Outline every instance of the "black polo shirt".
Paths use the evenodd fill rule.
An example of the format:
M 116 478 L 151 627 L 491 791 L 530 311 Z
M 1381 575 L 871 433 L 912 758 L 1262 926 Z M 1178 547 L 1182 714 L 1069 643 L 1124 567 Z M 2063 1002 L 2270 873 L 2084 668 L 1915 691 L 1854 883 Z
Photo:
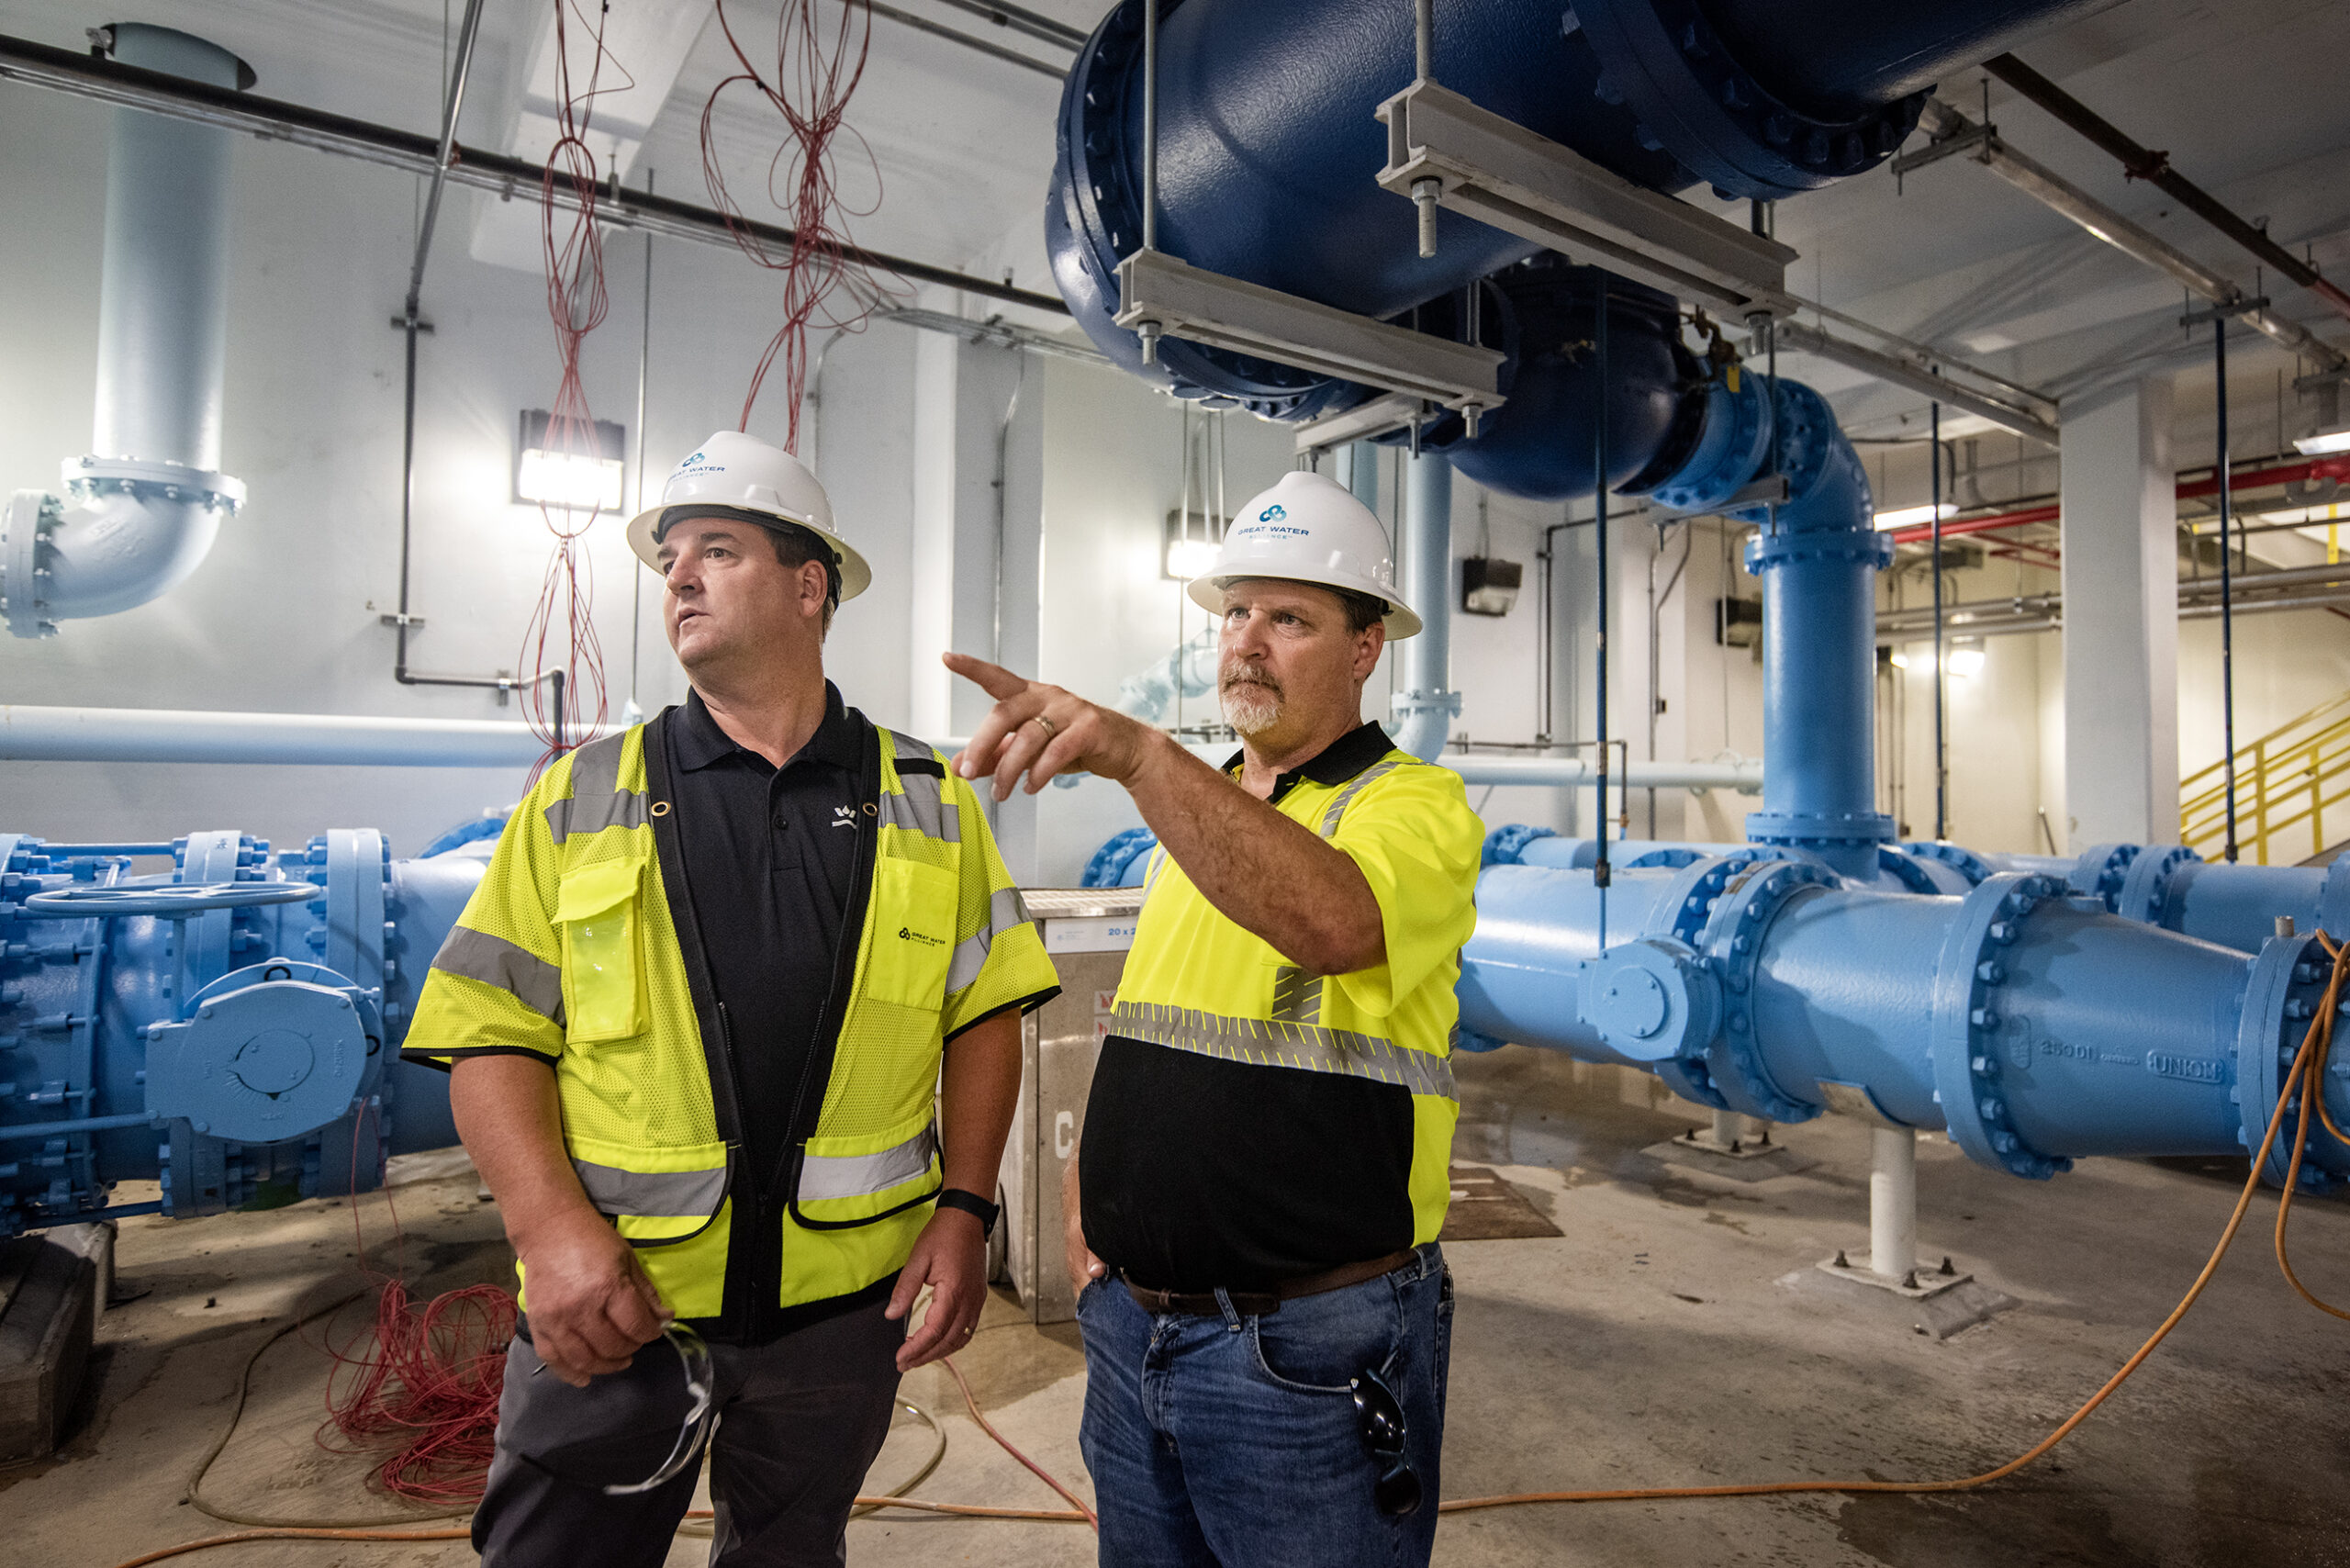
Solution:
M 836 688 L 827 681 L 825 714 L 811 739 L 779 768 L 727 736 L 696 692 L 663 723 L 675 823 L 711 987 L 723 1014 L 741 1103 L 744 1145 L 734 1183 L 725 1317 L 696 1324 L 715 1338 L 755 1341 L 862 1304 L 893 1283 L 781 1314 L 752 1314 L 746 1304 L 766 1290 L 780 1249 L 780 1182 L 792 1146 L 790 1128 L 813 1058 L 830 1060 L 830 1041 L 820 1039 L 855 879 L 859 766 L 867 729 L 848 712 Z M 825 1085 L 814 1081 L 805 1093 L 820 1101 Z
M 1255 1290 L 1397 1251 L 1410 1245 L 1415 1225 L 1408 1189 L 1415 1137 L 1414 1110 L 1407 1088 L 1361 1078 L 1220 1058 L 1112 1035 L 1105 1039 L 1092 1081 L 1080 1154 L 1083 1231 L 1090 1248 L 1109 1265 L 1147 1286 L 1189 1292 L 1224 1288 Z M 1368 722 L 1276 780 L 1270 801 L 1278 803 L 1303 778 L 1334 789 L 1358 776 L 1393 749 L 1382 726 Z

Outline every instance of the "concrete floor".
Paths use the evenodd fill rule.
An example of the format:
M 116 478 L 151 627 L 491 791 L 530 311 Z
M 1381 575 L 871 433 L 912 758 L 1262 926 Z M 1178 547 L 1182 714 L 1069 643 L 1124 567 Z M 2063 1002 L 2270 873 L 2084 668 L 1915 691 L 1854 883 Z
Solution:
M 1946 1340 L 1919 1334 L 1897 1305 L 1852 1302 L 1811 1265 L 1838 1248 L 1865 1247 L 1867 1129 L 1829 1117 L 1776 1135 L 1813 1168 L 1751 1183 L 1697 1173 L 1640 1152 L 1699 1119 L 1645 1078 L 1516 1050 L 1462 1061 L 1461 1161 L 1494 1164 L 1561 1226 L 1561 1238 L 1456 1243 L 1449 1248 L 1460 1289 L 1444 1491 L 1453 1498 L 1521 1490 L 1854 1476 L 1945 1477 L 1989 1468 L 2038 1439 L 2100 1383 L 2171 1307 L 2196 1272 L 2228 1211 L 2240 1169 L 2095 1159 L 2047 1186 L 1975 1168 L 1939 1137 L 1919 1149 L 1921 1250 L 1947 1253 L 2020 1305 Z M 1874 1496 L 1523 1507 L 1449 1517 L 1438 1537 L 1438 1563 L 1882 1564 L 1890 1568 L 2350 1563 L 2350 1328 L 2292 1298 L 2267 1251 L 2274 1204 L 2264 1199 L 2203 1303 L 2137 1377 L 2048 1461 L 1988 1492 L 1932 1498 Z M 54 1460 L 0 1473 L 10 1562 L 103 1568 L 156 1546 L 228 1529 L 177 1503 L 188 1469 L 220 1430 L 245 1357 L 296 1305 L 348 1289 L 353 1209 L 317 1203 L 192 1223 L 125 1222 L 119 1288 L 148 1294 L 106 1314 L 95 1377 L 67 1446 Z M 397 1513 L 363 1487 L 364 1462 L 316 1447 L 325 1359 L 291 1337 L 263 1357 L 245 1423 L 214 1471 L 207 1496 L 240 1511 L 324 1519 Z M 1000 1300 L 961 1362 L 999 1429 L 1084 1492 L 1075 1433 L 1084 1379 L 1073 1327 L 1035 1330 Z M 850 1559 L 864 1565 L 1089 1563 L 1092 1540 L 1081 1527 L 898 1516 L 853 1522 Z M 398 1189 L 408 1273 L 427 1291 L 503 1275 L 498 1217 L 462 1173 Z M 935 1413 L 949 1437 L 946 1459 L 918 1495 L 947 1500 L 1052 1507 L 1058 1501 L 976 1430 L 948 1378 L 933 1368 L 907 1379 L 906 1397 Z M 261 1543 L 188 1561 L 407 1568 L 471 1562 L 463 1542 L 402 1545 Z M 2296 1207 L 2297 1260 L 2319 1294 L 2350 1298 L 2350 1204 Z M 918 1465 L 932 1439 L 909 1418 L 875 1466 L 877 1488 Z M 359 1206 L 372 1243 L 389 1238 L 380 1199 Z M 681 1539 L 669 1562 L 701 1563 L 702 1543 Z

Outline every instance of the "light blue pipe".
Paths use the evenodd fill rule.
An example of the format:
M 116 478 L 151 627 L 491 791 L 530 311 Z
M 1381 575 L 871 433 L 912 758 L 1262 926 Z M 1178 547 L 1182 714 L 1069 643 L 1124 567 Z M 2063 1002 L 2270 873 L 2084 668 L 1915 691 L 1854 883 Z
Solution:
M 1608 939 L 1598 939 L 1599 895 L 1588 872 L 1497 864 L 1480 876 L 1478 930 L 1463 955 L 1460 993 L 1464 1033 L 1651 1068 L 1686 1099 L 1784 1123 L 1840 1108 L 1884 1125 L 1943 1129 L 1977 1161 L 2025 1177 L 2048 1178 L 2084 1155 L 2222 1155 L 2255 1146 L 2277 1103 L 2277 1085 L 2322 991 L 2327 962 L 2314 937 L 2273 938 L 2250 955 L 2120 917 L 2053 878 L 1999 871 L 1964 895 L 1907 895 L 1847 886 L 1818 861 L 1748 848 L 1666 873 L 1628 871 L 1610 893 Z M 2350 1147 L 2315 1137 L 2305 1178 L 2317 1188 L 2350 1173 Z M 2335 1070 L 2323 1087 L 2336 1122 L 2350 1120 L 2350 1076 Z

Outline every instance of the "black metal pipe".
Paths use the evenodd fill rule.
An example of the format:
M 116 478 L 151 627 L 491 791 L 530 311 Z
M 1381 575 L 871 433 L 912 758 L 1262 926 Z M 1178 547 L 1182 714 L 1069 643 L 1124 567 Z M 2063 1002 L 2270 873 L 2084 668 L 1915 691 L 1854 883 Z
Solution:
M 1606 417 L 1592 420 L 1594 448 L 1596 602 L 1595 623 L 1596 744 L 1597 754 L 1595 886 L 1605 890 L 1611 882 L 1608 840 L 1608 610 L 1610 599 L 1607 500 L 1609 487 Z M 1595 340 L 1598 386 L 1609 386 L 1608 274 L 1595 273 Z M 1599 942 L 1606 946 L 1605 906 L 1603 902 Z
M 2232 681 L 2232 586 L 2231 561 L 2232 510 L 2230 465 L 2225 338 L 2228 318 L 2223 312 L 2213 319 L 2217 425 L 2217 470 L 2221 519 L 2221 600 L 2225 812 L 2224 859 L 2232 864 L 2239 857 Z
M 2170 166 L 2167 152 L 2145 148 L 2010 53 L 2003 53 L 1984 61 L 1986 71 L 2118 160 L 2130 178 L 2143 179 L 2165 193 L 2245 250 L 2300 286 L 2312 290 L 2339 314 L 2350 319 L 2350 295 Z
M 1939 401 L 1930 404 L 1930 498 L 1933 605 L 1932 632 L 1933 718 L 1935 761 L 1935 841 L 1943 843 L 1948 838 L 1947 801 L 1946 682 L 1944 669 L 1944 595 L 1942 556 L 1942 448 L 1939 431 Z
M 0 76 L 89 98 L 301 145 L 420 175 L 445 167 L 449 183 L 536 200 L 546 187 L 543 166 L 453 141 L 445 161 L 436 139 L 280 101 L 267 99 L 10 37 L 0 37 Z M 795 238 L 790 228 L 742 218 L 729 221 L 715 209 L 600 185 L 596 196 L 598 219 L 610 225 L 711 244 L 737 247 L 736 229 L 773 247 L 789 247 Z M 873 270 L 1062 315 L 1069 311 L 1059 297 L 851 245 L 842 254 Z M 576 211 L 580 198 L 559 181 L 550 197 L 558 207 Z

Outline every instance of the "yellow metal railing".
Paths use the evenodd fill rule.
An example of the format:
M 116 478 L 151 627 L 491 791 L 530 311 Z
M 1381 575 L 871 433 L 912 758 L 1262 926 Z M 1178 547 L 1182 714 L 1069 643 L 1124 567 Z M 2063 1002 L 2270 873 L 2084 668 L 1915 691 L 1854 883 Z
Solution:
M 2350 838 L 2350 690 L 2346 690 L 2240 748 L 2236 754 L 2236 812 L 2240 858 L 2256 864 L 2294 863 L 2323 852 L 2340 838 Z M 2182 780 L 2181 841 L 2211 860 L 2222 855 L 2226 836 L 2226 783 L 2224 763 L 2215 763 Z

